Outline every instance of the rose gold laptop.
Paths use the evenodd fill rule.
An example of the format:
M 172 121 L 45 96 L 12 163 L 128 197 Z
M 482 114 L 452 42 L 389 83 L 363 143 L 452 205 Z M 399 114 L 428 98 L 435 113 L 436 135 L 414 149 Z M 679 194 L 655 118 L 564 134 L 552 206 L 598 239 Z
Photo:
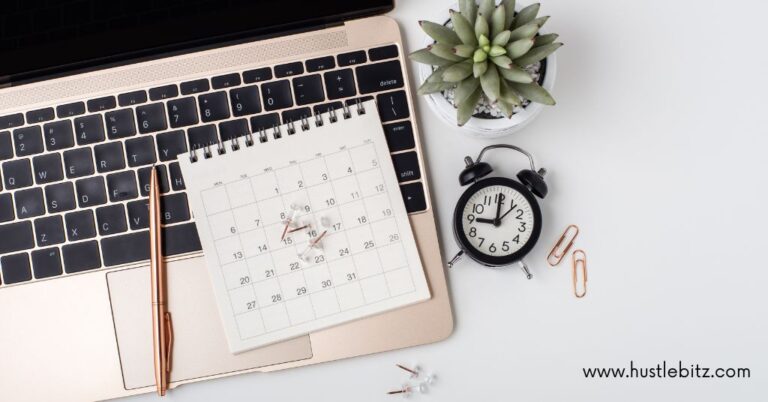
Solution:
M 51 2 L 27 1 L 0 9 L 0 190 L 0 400 L 100 400 L 154 391 L 146 202 L 150 166 L 160 165 L 165 246 L 168 263 L 170 309 L 174 315 L 174 334 L 172 386 L 248 372 L 278 370 L 439 341 L 451 334 L 453 323 L 430 198 L 428 178 L 405 65 L 405 53 L 396 22 L 380 15 L 394 6 L 391 0 L 293 1 L 289 8 L 279 1 L 229 1 L 212 3 L 192 0 L 171 2 L 95 1 L 50 6 Z M 373 98 L 377 100 L 403 194 L 433 297 L 430 301 L 237 355 L 228 351 L 177 159 L 190 149 Z

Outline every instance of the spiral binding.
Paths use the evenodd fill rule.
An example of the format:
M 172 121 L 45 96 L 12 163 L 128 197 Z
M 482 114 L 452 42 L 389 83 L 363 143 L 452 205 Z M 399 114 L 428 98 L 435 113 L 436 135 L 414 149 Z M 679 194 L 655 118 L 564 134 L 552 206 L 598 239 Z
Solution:
M 189 152 L 189 159 L 192 164 L 200 161 L 199 152 L 203 159 L 209 159 L 213 158 L 214 154 L 223 155 L 230 151 L 235 152 L 245 148 L 253 147 L 256 143 L 253 134 L 249 132 L 244 136 L 236 137 L 226 141 L 219 141 L 200 147 L 191 148 Z M 273 126 L 271 135 L 274 141 L 283 137 L 283 130 L 288 135 L 295 135 L 299 129 L 303 132 L 311 131 L 312 127 L 321 127 L 325 125 L 325 120 L 324 115 L 328 116 L 327 121 L 331 124 L 337 123 L 339 120 L 337 113 L 337 109 L 329 108 L 327 112 L 320 114 L 316 114 L 313 120 L 304 116 L 297 121 L 290 121 L 282 125 L 277 125 Z M 361 100 L 358 98 L 352 108 L 345 103 L 342 104 L 341 113 L 341 117 L 345 120 L 352 118 L 353 108 L 359 116 L 367 113 L 365 106 Z M 258 143 L 265 143 L 269 141 L 268 129 L 261 128 L 258 132 Z M 246 140 L 241 144 L 242 138 Z

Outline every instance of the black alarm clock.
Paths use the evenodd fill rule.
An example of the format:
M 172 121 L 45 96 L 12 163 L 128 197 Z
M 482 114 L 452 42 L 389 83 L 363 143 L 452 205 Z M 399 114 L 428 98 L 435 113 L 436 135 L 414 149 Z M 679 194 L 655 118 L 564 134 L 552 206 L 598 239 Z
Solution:
M 544 180 L 546 169 L 536 169 L 533 158 L 527 151 L 513 145 L 499 144 L 485 147 L 474 162 L 468 155 L 465 159 L 466 166 L 459 176 L 459 181 L 462 186 L 469 186 L 459 199 L 454 211 L 453 228 L 455 238 L 461 250 L 448 264 L 449 269 L 465 254 L 475 261 L 487 267 L 499 268 L 518 263 L 530 280 L 532 276 L 523 259 L 535 246 L 540 236 L 542 225 L 542 213 L 536 198 L 544 198 L 549 190 Z M 515 150 L 527 156 L 531 167 L 517 173 L 517 180 L 506 177 L 487 177 L 493 170 L 490 165 L 481 161 L 486 151 L 501 148 Z

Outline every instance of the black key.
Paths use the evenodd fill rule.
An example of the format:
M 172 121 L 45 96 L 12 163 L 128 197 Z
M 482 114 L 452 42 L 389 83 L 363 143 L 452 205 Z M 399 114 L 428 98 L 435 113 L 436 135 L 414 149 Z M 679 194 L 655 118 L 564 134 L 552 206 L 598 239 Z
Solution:
M 189 141 L 191 149 L 196 149 L 204 147 L 208 145 L 216 143 L 218 140 L 217 130 L 215 125 L 205 125 L 192 128 L 188 130 Z
M 334 102 L 326 103 L 313 106 L 313 113 L 316 115 L 331 112 L 329 111 L 333 110 L 343 109 L 343 104 L 339 100 Z
M 168 114 L 171 127 L 175 128 L 198 124 L 198 117 L 196 103 L 194 97 L 188 97 L 170 101 L 168 103 Z
M 67 232 L 67 237 L 69 241 L 77 241 L 92 238 L 96 236 L 96 232 L 93 212 L 90 210 L 84 210 L 71 213 L 65 215 L 65 219 Z
M 171 184 L 174 191 L 181 191 L 186 189 L 184 180 L 180 166 L 178 162 L 170 163 L 169 169 Z
M 112 142 L 94 147 L 94 152 L 96 163 L 97 171 L 101 173 L 114 171 L 125 168 L 125 160 L 122 143 L 118 142 Z
M 313 72 L 320 71 L 335 68 L 335 61 L 333 56 L 324 57 L 313 59 L 307 60 L 306 62 L 307 72 Z
M 85 113 L 85 105 L 82 101 L 69 104 L 61 105 L 57 106 L 56 110 L 58 118 L 63 118 L 70 117 L 83 114 Z
M 94 163 L 91 148 L 79 148 L 64 152 L 64 162 L 66 173 L 68 178 L 76 178 L 90 175 L 94 173 Z
M 186 95 L 198 93 L 203 92 L 210 90 L 209 82 L 206 78 L 197 80 L 185 82 L 180 85 L 182 95 Z
M 269 111 L 287 108 L 293 106 L 293 102 L 291 94 L 290 84 L 288 80 L 282 80 L 280 81 L 271 82 L 263 84 L 261 88 L 264 105 L 265 110 Z
M 163 228 L 163 256 L 169 256 L 183 254 L 203 250 L 200 241 L 194 222 L 186 224 Z
M 142 197 L 148 196 L 150 191 L 150 175 L 152 167 L 147 167 L 138 170 L 139 191 Z M 168 179 L 167 169 L 165 165 L 159 165 L 155 167 L 157 170 L 159 184 L 161 193 L 168 193 L 170 190 L 170 185 Z
M 411 122 L 409 121 L 402 122 L 384 125 L 384 129 L 387 142 L 390 152 L 395 152 L 415 148 L 415 143 L 414 136 Z
M 72 123 L 70 120 L 63 120 L 45 124 L 43 127 L 45 144 L 48 151 L 54 151 L 69 148 L 74 146 L 74 135 Z
M 45 184 L 57 181 L 63 180 L 62 160 L 60 153 L 49 154 L 43 155 L 33 158 L 33 163 L 35 180 L 37 184 Z
M 32 189 L 20 190 L 15 193 L 16 216 L 20 219 L 24 219 L 39 216 L 45 213 L 45 207 L 42 189 L 40 188 L 30 188 Z
M 157 160 L 153 137 L 142 137 L 128 140 L 125 143 L 126 154 L 129 166 L 132 167 L 154 164 Z
M 370 49 L 368 52 L 371 61 L 378 61 L 398 57 L 399 53 L 397 45 L 391 45 Z
M 213 89 L 219 89 L 231 87 L 240 85 L 241 83 L 240 75 L 236 73 L 229 74 L 215 77 L 214 76 L 211 80 L 212 85 Z
M 423 184 L 418 182 L 404 185 L 400 187 L 407 212 L 410 213 L 426 210 L 426 199 L 424 191 Z
M 114 109 L 117 105 L 114 95 L 105 97 L 89 100 L 87 102 L 87 108 L 90 113 L 94 113 L 106 110 Z
M 81 208 L 85 208 L 106 203 L 107 199 L 106 194 L 106 190 L 103 177 L 98 176 L 79 180 L 75 184 L 77 192 L 79 205 Z
M 234 116 L 244 116 L 261 112 L 261 106 L 258 88 L 257 85 L 234 89 L 230 91 L 230 97 L 231 105 Z
M 109 197 L 111 202 L 117 202 L 137 198 L 138 196 L 136 177 L 135 173 L 132 171 L 126 171 L 108 175 L 106 180 Z
M 275 66 L 274 70 L 276 78 L 280 78 L 302 74 L 304 73 L 304 68 L 302 62 L 294 62 Z
M 290 110 L 282 111 L 282 117 L 283 123 L 293 122 L 297 122 L 304 118 L 310 118 L 312 115 L 312 110 L 308 107 L 299 108 Z
M 208 94 L 201 95 L 198 99 L 202 121 L 207 122 L 215 121 L 229 118 L 230 116 L 226 92 L 221 91 Z
M 134 113 L 132 109 L 122 109 L 115 111 L 109 112 L 105 114 L 106 120 L 106 125 L 108 137 L 111 139 L 117 139 L 129 137 L 135 135 L 136 131 Z
M 141 89 L 140 91 L 136 91 L 122 94 L 118 95 L 118 102 L 121 107 L 129 106 L 134 105 L 145 103 L 147 102 L 147 93 Z
M 24 125 L 24 116 L 21 112 L 16 114 L 4 116 L 0 116 L 0 129 L 8 129 L 18 127 Z
M 410 116 L 407 97 L 405 91 L 397 91 L 378 95 L 377 96 L 377 104 L 382 123 L 383 122 L 407 118 Z
M 128 220 L 131 230 L 137 230 L 149 228 L 149 219 L 148 200 L 144 199 L 142 200 L 134 201 L 127 204 Z
M 11 284 L 24 282 L 32 279 L 32 275 L 30 267 L 29 255 L 26 253 L 4 256 L 0 260 L 0 265 L 2 268 L 2 275 L 5 284 Z
M 157 146 L 159 153 L 160 160 L 163 161 L 175 160 L 179 154 L 185 153 L 188 151 L 184 134 L 185 133 L 181 130 L 169 132 L 160 134 L 156 136 Z
M 223 122 L 219 124 L 219 130 L 222 141 L 230 140 L 230 139 L 247 135 L 249 133 L 248 120 L 244 118 Z
M 325 99 L 322 80 L 319 74 L 311 75 L 294 78 L 293 83 L 294 97 L 296 101 L 297 105 L 303 105 L 320 102 Z
M 161 197 L 161 222 L 166 225 L 182 222 L 190 219 L 190 214 L 186 194 L 182 193 L 178 193 Z
M 162 103 L 153 104 L 137 107 L 136 112 L 139 125 L 139 131 L 143 134 L 166 130 L 167 128 L 167 124 L 165 116 L 165 109 Z
M 3 181 L 5 188 L 9 190 L 32 186 L 32 173 L 29 159 L 23 159 L 21 160 L 16 160 L 4 162 L 2 166 L 3 175 Z
M 61 216 L 53 216 L 37 219 L 34 224 L 37 243 L 38 247 L 47 247 L 65 242 L 65 234 L 63 222 Z
M 273 78 L 272 71 L 270 67 L 258 68 L 260 69 L 251 70 L 243 72 L 243 79 L 245 83 L 251 83 L 269 80 Z
M 121 233 L 127 231 L 127 225 L 124 207 L 120 204 L 107 206 L 96 209 L 96 213 L 99 235 L 104 236 Z
M 64 268 L 67 273 L 75 273 L 100 268 L 101 264 L 99 249 L 97 241 L 94 241 L 65 245 L 62 249 Z
M 74 123 L 75 127 L 75 132 L 78 145 L 86 145 L 104 141 L 105 137 L 104 130 L 104 123 L 101 115 L 91 115 L 75 119 Z
M 177 86 L 174 84 L 170 84 L 172 85 L 168 85 L 150 89 L 149 94 L 150 100 L 155 101 L 173 98 L 179 95 L 179 91 Z
M 42 279 L 57 276 L 62 274 L 62 267 L 60 250 L 57 248 L 51 248 L 47 249 L 33 251 L 31 255 L 32 265 L 35 279 Z
M 4 239 L 0 243 L 0 254 L 5 254 L 30 249 L 34 247 L 34 240 L 32 227 L 32 223 L 29 221 L 23 221 L 4 225 L 0 225 L 0 239 Z
M 53 120 L 55 117 L 55 113 L 53 108 L 45 108 L 42 109 L 30 111 L 26 113 L 26 119 L 29 124 L 40 123 L 47 121 Z
M 417 153 L 414 151 L 393 155 L 392 157 L 395 169 L 399 182 L 403 182 L 407 181 L 416 180 L 421 177 Z
M 361 51 L 357 51 L 346 53 L 340 54 L 337 56 L 338 64 L 341 67 L 357 64 L 366 63 L 367 59 L 365 51 L 359 50 Z
M 103 254 L 104 266 L 114 266 L 147 260 L 150 258 L 150 240 L 149 231 L 144 231 L 140 232 L 106 238 L 101 240 L 101 246 Z
M 0 222 L 7 222 L 15 219 L 12 195 L 8 193 L 0 193 Z
M 403 76 L 399 60 L 394 60 L 386 62 L 357 67 L 356 74 L 361 94 L 365 94 L 383 91 L 391 89 L 400 88 L 404 86 Z
M 268 130 L 280 125 L 280 117 L 278 113 L 270 113 L 268 114 L 252 117 L 251 117 L 250 121 L 251 125 L 251 129 L 254 134 L 262 130 Z
M 40 126 L 31 126 L 14 130 L 13 135 L 16 155 L 20 157 L 27 156 L 43 152 L 44 151 L 42 133 Z
M 13 148 L 11 136 L 11 132 L 0 132 L 0 161 L 12 158 L 14 156 L 13 152 Z
M 44 192 L 48 210 L 49 213 L 55 213 L 67 211 L 75 209 L 76 205 L 74 189 L 72 182 L 66 182 L 57 184 L 46 186 Z
M 353 71 L 350 69 L 343 69 L 341 70 L 327 72 L 324 74 L 325 86 L 328 97 L 328 99 L 338 99 L 356 95 L 355 81 Z

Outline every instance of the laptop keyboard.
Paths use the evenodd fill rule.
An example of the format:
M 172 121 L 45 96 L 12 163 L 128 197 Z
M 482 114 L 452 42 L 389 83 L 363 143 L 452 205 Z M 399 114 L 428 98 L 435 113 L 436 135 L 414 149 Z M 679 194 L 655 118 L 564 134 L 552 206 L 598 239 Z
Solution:
M 283 123 L 303 121 L 331 109 L 356 108 L 360 102 L 376 98 L 407 210 L 414 214 L 427 208 L 403 76 L 397 45 L 392 45 L 210 77 L 60 105 L 0 117 L 0 286 L 149 260 L 148 203 L 150 169 L 155 165 L 160 176 L 164 256 L 174 256 L 202 250 L 187 202 L 185 184 L 176 155 L 232 138 L 254 134 L 268 141 L 264 133 Z

